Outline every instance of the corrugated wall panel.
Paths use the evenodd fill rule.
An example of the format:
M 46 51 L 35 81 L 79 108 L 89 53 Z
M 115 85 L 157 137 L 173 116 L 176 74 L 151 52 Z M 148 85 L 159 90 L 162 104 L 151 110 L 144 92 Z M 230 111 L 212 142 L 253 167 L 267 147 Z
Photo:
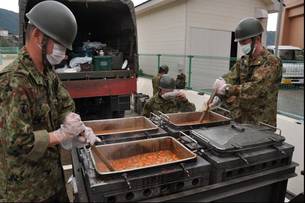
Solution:
M 169 4 L 163 7 L 155 9 L 152 11 L 143 15 L 137 16 L 138 35 L 139 53 L 155 53 L 180 54 L 184 54 L 185 46 L 185 4 L 183 0 L 177 2 Z
M 255 10 L 258 8 L 266 9 L 266 5 L 262 1 L 258 0 L 188 0 L 187 3 L 187 16 L 188 26 L 207 28 L 214 29 L 222 30 L 233 31 L 238 23 L 242 18 L 251 16 L 255 17 Z
M 137 16 L 138 36 L 138 49 L 140 54 L 146 53 L 159 54 L 185 54 L 185 31 L 186 27 L 185 20 L 185 5 L 184 0 L 179 0 L 181 1 L 174 2 L 160 8 L 155 9 L 147 13 Z M 140 67 L 145 73 L 153 75 L 157 74 L 157 57 L 140 57 L 139 62 Z M 166 61 L 161 60 L 161 64 L 166 63 Z M 171 68 L 172 64 L 168 64 Z
M 267 6 L 260 0 L 178 0 L 163 6 L 152 10 L 137 16 L 138 35 L 139 53 L 162 54 L 178 54 L 187 55 L 191 54 L 212 56 L 229 57 L 231 41 L 230 32 L 234 31 L 238 23 L 243 17 L 254 16 L 257 9 L 267 9 Z M 212 63 L 206 59 L 199 59 L 194 61 L 193 68 L 193 79 L 197 80 L 192 83 L 196 89 L 201 88 L 209 88 L 212 78 L 220 76 L 220 70 L 228 70 L 229 60 L 218 61 L 214 58 Z M 218 35 L 210 36 L 213 43 L 213 48 L 210 53 L 206 51 L 199 52 L 197 48 L 194 54 L 190 44 L 198 46 L 206 46 L 207 39 L 200 40 L 199 36 L 195 42 L 192 38 L 192 29 L 214 30 L 226 33 L 224 38 L 220 40 Z M 170 74 L 174 76 L 177 72 L 178 66 L 185 67 L 186 75 L 188 70 L 188 58 L 161 57 L 161 64 L 166 63 L 170 66 Z M 146 73 L 153 74 L 157 73 L 157 57 L 140 57 L 140 67 Z M 215 73 L 211 73 L 205 69 L 201 69 L 203 64 L 219 64 L 213 68 Z M 199 80 L 201 76 L 196 74 L 203 71 L 205 76 L 210 76 L 206 80 L 202 78 L 205 82 L 201 84 Z M 227 47 L 224 52 L 224 46 Z M 207 67 L 212 65 L 204 65 Z

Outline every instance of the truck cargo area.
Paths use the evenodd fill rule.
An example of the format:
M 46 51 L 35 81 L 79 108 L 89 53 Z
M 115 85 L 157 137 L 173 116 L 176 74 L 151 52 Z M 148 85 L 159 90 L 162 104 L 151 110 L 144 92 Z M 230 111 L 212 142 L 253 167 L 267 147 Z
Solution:
M 79 113 L 84 120 L 103 118 L 121 117 L 124 116 L 124 111 L 130 109 L 130 96 L 136 92 L 136 73 L 138 68 L 137 43 L 137 35 L 134 8 L 132 2 L 118 0 L 118 1 L 105 0 L 101 1 L 85 1 L 81 0 L 67 1 L 58 0 L 71 9 L 76 18 L 78 26 L 78 30 L 76 38 L 74 42 L 72 51 L 67 51 L 68 60 L 62 66 L 71 68 L 71 60 L 77 57 L 92 57 L 92 62 L 88 64 L 80 64 L 81 69 L 76 72 L 60 72 L 59 75 L 65 86 L 75 101 L 76 107 L 76 112 Z M 20 26 L 22 31 L 25 26 L 27 21 L 25 14 L 34 6 L 41 1 L 39 0 L 20 2 Z M 100 47 L 89 47 L 90 44 L 98 43 Z M 122 67 L 124 61 L 127 61 L 127 66 Z M 24 45 L 24 37 L 20 40 Z

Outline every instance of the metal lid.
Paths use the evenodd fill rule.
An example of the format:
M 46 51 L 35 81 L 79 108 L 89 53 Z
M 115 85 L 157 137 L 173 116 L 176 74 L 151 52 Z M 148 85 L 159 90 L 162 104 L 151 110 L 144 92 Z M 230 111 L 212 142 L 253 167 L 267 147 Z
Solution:
M 232 124 L 230 125 L 213 127 L 207 128 L 203 128 L 190 131 L 195 138 L 195 139 L 209 148 L 211 148 L 219 152 L 235 152 L 249 150 L 266 146 L 277 145 L 282 143 L 286 139 L 282 136 L 274 133 L 274 129 L 264 126 L 259 126 L 247 124 Z

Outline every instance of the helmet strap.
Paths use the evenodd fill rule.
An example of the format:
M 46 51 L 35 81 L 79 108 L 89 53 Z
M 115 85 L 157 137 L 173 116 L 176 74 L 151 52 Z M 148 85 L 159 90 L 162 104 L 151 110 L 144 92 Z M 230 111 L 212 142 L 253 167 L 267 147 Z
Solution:
M 253 51 L 255 46 L 256 37 L 252 37 L 251 40 L 251 50 L 249 54 L 249 56 L 252 56 L 253 55 Z
M 51 64 L 49 63 L 46 56 L 47 56 L 47 47 L 49 39 L 49 37 L 44 34 L 43 33 L 42 46 L 42 60 L 44 68 L 44 73 L 45 73 L 52 68 Z

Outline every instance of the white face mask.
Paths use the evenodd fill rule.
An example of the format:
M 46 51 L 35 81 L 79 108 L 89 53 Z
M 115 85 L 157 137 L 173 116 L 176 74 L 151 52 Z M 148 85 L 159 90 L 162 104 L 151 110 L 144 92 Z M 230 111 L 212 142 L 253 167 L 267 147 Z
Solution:
M 243 53 L 247 55 L 250 54 L 251 50 L 251 43 L 249 43 L 245 45 L 241 45 L 241 46 Z M 252 52 L 253 54 L 255 51 L 255 45 L 254 48 Z
M 166 100 L 174 100 L 179 92 L 180 91 L 175 90 L 174 91 L 165 93 L 166 94 L 162 94 L 161 97 Z
M 65 58 L 66 54 L 65 55 L 66 51 L 66 48 L 60 45 L 61 44 L 54 43 L 53 49 L 51 54 L 47 54 L 47 59 L 51 65 L 55 65 L 60 64 L 63 59 Z

